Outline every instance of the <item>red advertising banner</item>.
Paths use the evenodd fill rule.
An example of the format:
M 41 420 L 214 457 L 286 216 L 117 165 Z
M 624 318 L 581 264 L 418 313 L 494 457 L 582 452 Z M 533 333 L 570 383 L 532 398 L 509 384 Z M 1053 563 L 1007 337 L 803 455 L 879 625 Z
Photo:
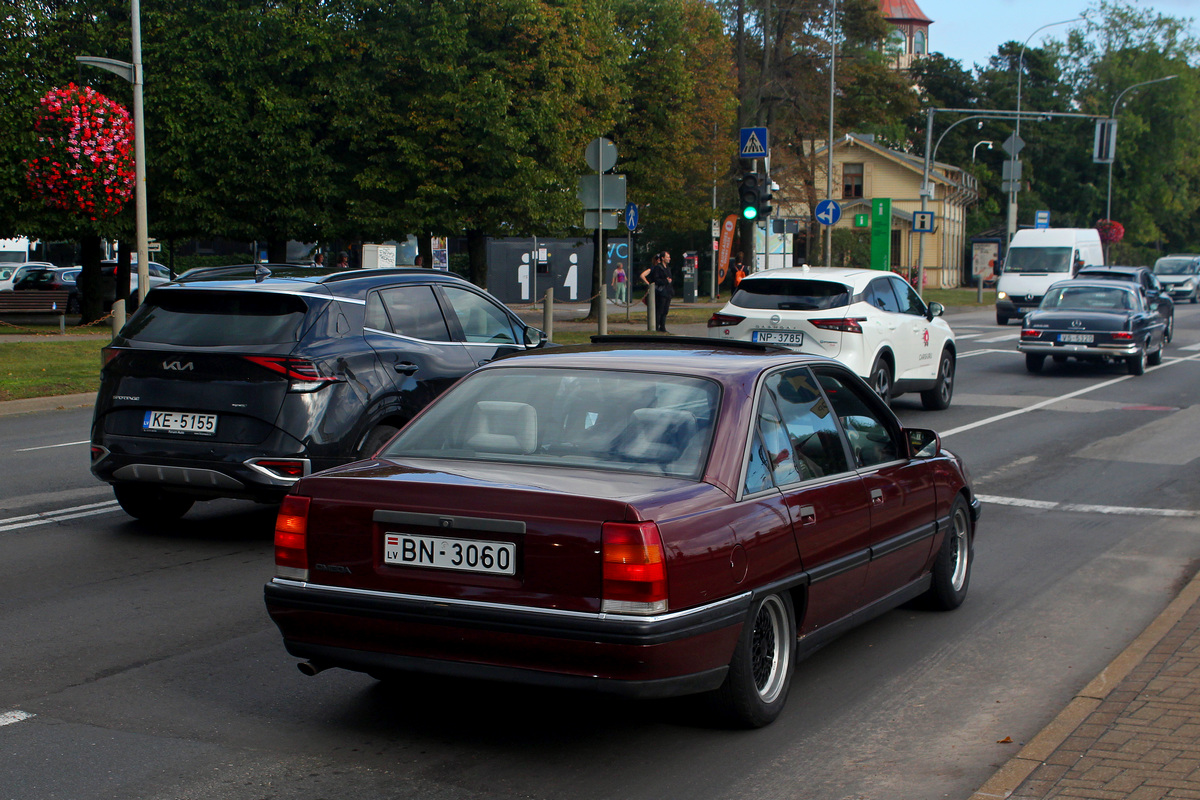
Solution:
M 731 254 L 736 226 L 737 216 L 732 214 L 726 217 L 721 227 L 718 252 L 718 275 L 717 286 L 722 285 L 727 275 L 729 261 Z

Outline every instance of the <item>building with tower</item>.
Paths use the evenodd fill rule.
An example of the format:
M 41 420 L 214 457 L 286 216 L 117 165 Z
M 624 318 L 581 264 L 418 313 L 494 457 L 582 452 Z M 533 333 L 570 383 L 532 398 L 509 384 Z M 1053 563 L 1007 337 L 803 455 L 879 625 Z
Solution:
M 908 69 L 914 61 L 929 54 L 929 27 L 933 22 L 922 11 L 915 0 L 880 0 L 881 12 L 884 18 L 895 27 L 887 47 L 887 52 L 894 67 L 898 69 Z

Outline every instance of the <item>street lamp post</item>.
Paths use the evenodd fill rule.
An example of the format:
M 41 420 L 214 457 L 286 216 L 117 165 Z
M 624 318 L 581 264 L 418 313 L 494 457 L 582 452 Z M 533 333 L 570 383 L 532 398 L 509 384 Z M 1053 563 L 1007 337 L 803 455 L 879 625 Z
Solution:
M 988 150 L 993 150 L 993 141 L 987 140 L 983 140 L 976 143 L 972 151 L 972 162 L 975 162 L 976 158 L 976 152 L 979 146 L 986 144 Z
M 1119 93 L 1113 105 L 1110 119 L 1115 120 L 1116 115 L 1121 99 L 1129 92 L 1134 89 L 1157 83 L 1168 81 L 1177 78 L 1179 75 L 1171 75 L 1156 79 L 1135 84 L 1128 87 Z M 1111 209 L 1113 162 L 1115 161 L 1115 149 L 1114 152 L 1114 158 L 1108 162 L 1108 172 L 1107 195 L 1105 219 L 1111 220 Z
M 830 74 L 829 97 L 829 120 L 827 146 L 827 189 L 826 198 L 832 200 L 832 185 L 835 87 L 837 13 L 837 0 L 832 0 L 830 32 Z M 832 267 L 832 225 L 825 225 L 825 267 Z
M 1015 233 L 1017 224 L 1017 202 L 1016 197 L 1017 153 L 1018 147 L 1013 147 L 1013 151 L 1010 155 L 1010 167 L 1007 218 L 1007 237 L 1006 248 Z M 1026 39 L 1021 48 L 1018 63 L 1018 77 L 1015 131 L 1014 138 L 1019 141 L 1020 128 L 1024 54 L 1028 44 L 1036 34 L 1047 28 L 1079 21 L 1085 18 L 1078 17 L 1070 19 L 1046 24 L 1038 28 Z
M 135 160 L 135 221 L 137 256 L 138 292 L 139 303 L 143 301 L 149 288 L 148 219 L 146 204 L 146 178 L 143 97 L 143 72 L 141 51 L 140 0 L 131 0 L 131 25 L 132 63 L 98 57 L 76 56 L 76 62 L 97 67 L 116 74 L 133 85 L 133 109 Z

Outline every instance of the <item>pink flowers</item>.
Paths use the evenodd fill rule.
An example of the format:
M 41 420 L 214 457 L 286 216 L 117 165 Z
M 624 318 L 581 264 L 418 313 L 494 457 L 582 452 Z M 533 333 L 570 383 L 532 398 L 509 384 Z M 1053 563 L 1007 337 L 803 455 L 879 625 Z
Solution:
M 26 181 L 34 197 L 42 199 L 48 207 L 84 215 L 94 220 L 117 214 L 132 195 L 135 184 L 132 120 L 126 109 L 89 87 L 78 87 L 72 84 L 51 90 L 40 101 L 42 111 L 34 127 L 46 154 L 26 161 Z
M 1116 243 L 1121 241 L 1124 235 L 1125 230 L 1122 224 L 1114 220 L 1101 219 L 1096 224 L 1096 228 L 1099 234 L 1101 241 L 1105 244 Z

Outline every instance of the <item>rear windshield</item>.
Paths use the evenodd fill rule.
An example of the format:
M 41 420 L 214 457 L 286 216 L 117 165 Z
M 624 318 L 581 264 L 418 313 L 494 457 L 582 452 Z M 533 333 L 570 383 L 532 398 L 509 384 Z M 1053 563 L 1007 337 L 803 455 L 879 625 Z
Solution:
M 732 304 L 743 308 L 781 310 L 823 310 L 849 305 L 851 294 L 849 287 L 838 282 L 810 279 L 759 278 L 743 280 L 731 300 Z
M 34 269 L 23 271 L 16 281 L 16 286 L 26 288 L 53 283 L 55 276 L 55 271 L 48 269 Z
M 428 457 L 650 473 L 697 480 L 702 474 L 709 450 L 720 394 L 719 384 L 703 378 L 611 370 L 537 369 L 515 368 L 479 371 L 451 390 L 423 415 L 409 424 L 382 454 L 390 458 Z
M 1054 288 L 1044 296 L 1040 309 L 1048 309 L 1108 311 L 1124 311 L 1138 308 L 1137 296 L 1134 292 L 1119 288 L 1081 286 Z
M 1196 274 L 1200 261 L 1193 258 L 1168 258 L 1160 258 L 1156 263 L 1153 269 L 1154 274 L 1159 275 L 1179 275 Z
M 1030 247 L 1026 248 L 1018 247 L 1010 249 L 1004 267 L 1004 272 L 1021 273 L 1068 273 L 1071 268 L 1072 248 L 1068 247 Z
M 205 346 L 279 344 L 299 341 L 308 308 L 303 298 L 292 295 L 262 292 L 160 291 L 149 298 L 147 304 L 122 331 L 124 336 L 135 341 L 187 346 Z

